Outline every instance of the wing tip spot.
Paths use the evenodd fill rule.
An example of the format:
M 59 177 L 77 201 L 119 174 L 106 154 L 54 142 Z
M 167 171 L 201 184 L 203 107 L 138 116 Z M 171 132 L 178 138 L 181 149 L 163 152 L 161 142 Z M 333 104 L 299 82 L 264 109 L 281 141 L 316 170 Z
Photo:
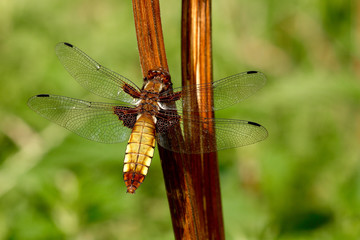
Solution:
M 73 45 L 69 43 L 65 42 L 64 41 L 64 45 L 68 46 L 69 47 L 73 48 Z
M 247 71 L 247 74 L 253 74 L 258 73 L 258 71 Z
M 253 126 L 261 127 L 261 125 L 257 123 L 250 121 L 248 121 L 248 124 L 255 125 Z
M 36 95 L 36 97 L 50 97 L 50 95 L 48 94 L 40 94 Z

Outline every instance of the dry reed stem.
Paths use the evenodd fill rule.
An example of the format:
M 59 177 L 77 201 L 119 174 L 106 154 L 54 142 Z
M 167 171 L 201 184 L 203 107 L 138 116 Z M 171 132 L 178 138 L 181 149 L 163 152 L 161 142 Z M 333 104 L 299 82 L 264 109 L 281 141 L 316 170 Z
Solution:
M 162 165 L 174 232 L 175 239 L 224 239 L 224 231 L 223 227 L 218 170 L 216 153 L 193 155 L 181 154 L 168 151 L 158 146 Z M 189 84 L 212 81 L 211 35 L 210 6 L 210 1 L 183 1 L 182 34 L 182 58 L 183 80 L 183 84 Z M 168 70 L 162 33 L 158 0 L 133 0 L 133 6 L 140 61 L 144 77 L 148 70 L 160 68 Z M 211 108 L 212 99 L 201 99 L 201 107 Z M 197 139 L 193 138 L 189 144 L 198 144 Z M 201 126 L 194 126 L 189 132 Z M 213 116 L 210 111 L 208 117 Z M 179 135 L 180 142 L 183 136 Z

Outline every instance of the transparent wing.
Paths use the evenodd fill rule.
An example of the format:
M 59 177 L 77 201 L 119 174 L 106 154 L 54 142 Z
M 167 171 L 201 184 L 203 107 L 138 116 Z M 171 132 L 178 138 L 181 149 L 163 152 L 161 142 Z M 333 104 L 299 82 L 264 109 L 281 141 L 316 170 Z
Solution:
M 214 104 L 213 108 L 208 110 L 214 111 L 225 108 L 235 104 L 247 98 L 263 87 L 266 81 L 266 77 L 263 73 L 255 71 L 248 71 L 224 78 L 209 84 L 202 84 L 186 86 L 182 88 L 176 88 L 172 91 L 176 92 L 181 91 L 181 99 L 175 102 L 176 109 L 180 111 L 195 112 L 199 110 L 188 103 L 196 99 L 194 96 L 204 96 L 204 100 L 211 94 L 211 90 L 213 90 L 213 98 Z M 171 99 L 171 93 L 164 93 L 161 97 Z M 175 108 L 170 106 L 164 105 L 164 108 L 170 110 L 175 110 Z M 208 103 L 203 103 L 199 102 L 198 104 L 206 104 Z
M 77 80 L 84 88 L 100 96 L 132 104 L 134 98 L 124 91 L 125 88 L 139 91 L 139 89 L 136 85 L 126 78 L 102 66 L 92 59 L 78 48 L 68 43 L 61 42 L 56 45 L 56 53 L 60 61 L 73 78 Z
M 157 135 L 158 144 L 170 151 L 188 153 L 202 153 L 213 152 L 225 149 L 239 147 L 252 144 L 263 140 L 267 138 L 268 134 L 267 130 L 259 124 L 253 122 L 241 120 L 227 119 L 204 118 L 194 119 L 181 117 L 180 124 L 180 128 L 175 126 L 170 128 L 167 132 L 159 133 Z M 184 139 L 187 143 L 191 142 L 190 138 L 190 134 L 196 138 L 195 143 L 191 144 L 184 144 Z M 195 127 L 191 130 L 186 130 L 184 126 L 188 126 L 193 125 L 197 126 L 201 125 L 203 127 Z M 183 138 L 178 137 L 180 132 Z
M 121 107 L 105 103 L 98 103 L 69 98 L 68 97 L 53 95 L 42 94 L 31 97 L 28 101 L 28 106 L 43 117 L 58 124 L 75 133 L 87 139 L 104 143 L 113 143 L 122 142 L 128 140 L 131 130 L 130 128 L 124 126 L 123 123 L 115 113 L 115 109 Z M 124 109 L 128 108 L 126 105 Z

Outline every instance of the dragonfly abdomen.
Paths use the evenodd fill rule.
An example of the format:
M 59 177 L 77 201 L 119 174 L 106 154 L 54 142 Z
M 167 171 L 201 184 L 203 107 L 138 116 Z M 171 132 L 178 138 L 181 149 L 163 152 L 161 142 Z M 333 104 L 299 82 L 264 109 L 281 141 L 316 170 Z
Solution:
M 150 114 L 142 114 L 138 119 L 135 124 L 132 131 L 126 150 L 124 162 L 123 176 L 127 189 L 127 193 L 134 193 L 136 189 L 140 186 L 148 172 L 154 152 L 155 144 L 155 124 Z

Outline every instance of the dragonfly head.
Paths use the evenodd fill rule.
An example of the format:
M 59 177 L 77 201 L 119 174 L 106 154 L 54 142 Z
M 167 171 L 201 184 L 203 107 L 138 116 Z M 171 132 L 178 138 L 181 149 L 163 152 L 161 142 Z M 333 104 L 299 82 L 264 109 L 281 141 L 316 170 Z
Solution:
M 171 77 L 168 71 L 161 67 L 160 68 L 154 69 L 149 70 L 146 79 L 149 80 L 157 79 L 159 80 L 165 85 L 165 89 L 163 90 L 167 90 L 172 84 L 171 81 Z

